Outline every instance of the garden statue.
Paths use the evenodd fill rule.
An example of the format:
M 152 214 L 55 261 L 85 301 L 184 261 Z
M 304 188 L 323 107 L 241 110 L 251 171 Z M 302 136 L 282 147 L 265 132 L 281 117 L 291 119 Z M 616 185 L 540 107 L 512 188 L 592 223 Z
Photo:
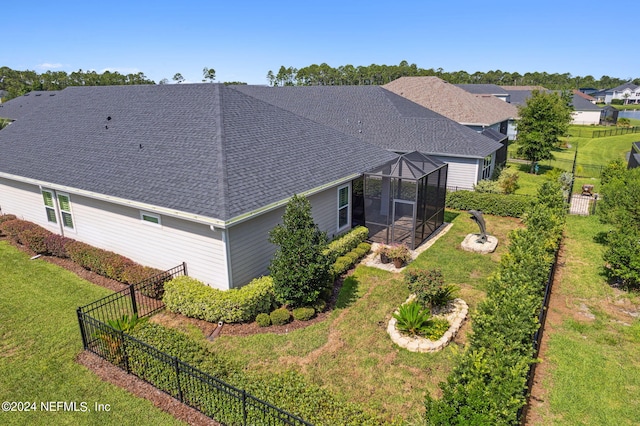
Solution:
M 480 236 L 476 241 L 477 243 L 484 244 L 487 240 L 486 227 L 482 212 L 483 211 L 470 210 L 467 212 L 471 214 L 471 219 L 478 224 L 480 232 Z

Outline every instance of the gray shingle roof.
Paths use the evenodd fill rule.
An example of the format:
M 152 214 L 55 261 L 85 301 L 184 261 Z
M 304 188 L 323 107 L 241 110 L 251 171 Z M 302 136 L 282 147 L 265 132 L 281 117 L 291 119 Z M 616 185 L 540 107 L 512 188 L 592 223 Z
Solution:
M 379 86 L 322 86 L 288 87 L 236 86 L 237 90 L 281 108 L 386 149 L 402 152 L 418 151 L 423 153 L 478 158 L 483 158 L 500 148 L 500 144 L 435 112 L 391 92 Z
M 628 90 L 634 91 L 639 87 L 631 82 L 627 82 L 623 84 L 614 88 L 606 90 L 607 93 L 620 92 L 624 91 L 626 89 L 630 89 Z
M 23 96 L 3 105 L 3 111 L 19 111 L 29 105 L 27 113 L 10 113 L 17 121 L 0 132 L 0 172 L 219 219 L 227 220 L 303 192 L 366 170 L 392 159 L 396 155 L 343 132 L 251 97 L 233 88 L 218 84 L 158 85 L 91 87 L 70 87 L 36 105 Z
M 508 94 L 503 88 L 497 85 L 493 84 L 456 84 L 454 85 L 470 93 L 475 94 L 487 94 L 495 96 L 507 96 Z
M 572 104 L 575 111 L 601 111 L 602 109 L 601 107 L 594 104 L 592 102 L 577 94 L 573 94 L 572 99 Z
M 14 120 L 32 112 L 32 111 L 45 105 L 50 100 L 57 95 L 60 91 L 34 91 L 4 103 L 0 104 L 0 118 L 6 118 Z

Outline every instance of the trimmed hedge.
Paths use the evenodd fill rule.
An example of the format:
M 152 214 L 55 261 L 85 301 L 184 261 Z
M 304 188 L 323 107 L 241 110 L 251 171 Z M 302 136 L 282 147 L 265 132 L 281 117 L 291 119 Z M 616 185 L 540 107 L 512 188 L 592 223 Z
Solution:
M 263 313 L 261 313 L 256 316 L 256 323 L 261 327 L 267 327 L 271 325 L 271 319 L 269 314 Z
M 274 310 L 270 314 L 270 320 L 273 325 L 284 325 L 290 322 L 291 314 L 286 308 L 282 307 Z
M 366 227 L 358 226 L 348 232 L 338 237 L 329 243 L 323 253 L 324 254 L 331 257 L 333 263 L 339 257 L 344 255 L 356 248 L 360 244 L 364 242 L 368 237 L 369 231 Z
M 296 308 L 292 310 L 293 317 L 297 320 L 303 321 L 307 321 L 311 319 L 315 316 L 315 309 L 312 307 L 299 307 L 301 308 Z
M 500 216 L 521 217 L 528 209 L 531 205 L 534 198 L 526 196 L 500 194 L 492 193 L 484 193 L 472 191 L 461 190 L 447 193 L 446 200 L 446 207 L 458 210 L 479 210 L 486 214 Z
M 51 232 L 43 228 L 37 226 L 32 228 L 25 230 L 19 233 L 18 238 L 22 244 L 37 254 L 44 254 L 48 253 L 48 249 L 46 244 L 46 240 L 48 236 L 53 234 Z
M 348 252 L 344 255 L 337 258 L 332 266 L 332 272 L 335 278 L 348 270 L 367 254 L 371 250 L 371 245 L 367 243 L 359 243 L 355 248 Z
M 213 322 L 223 321 L 227 323 L 248 322 L 254 320 L 258 313 L 269 313 L 275 302 L 275 297 L 272 278 L 268 276 L 257 278 L 239 289 L 221 290 L 213 288 L 193 278 L 186 276 L 182 276 L 173 279 L 165 284 L 165 292 L 163 300 L 167 308 L 173 312 L 180 313 L 186 316 Z
M 24 244 L 20 238 L 20 234 L 28 230 L 32 230 L 40 226 L 24 220 L 18 219 L 10 219 L 0 223 L 0 231 L 10 239 L 19 244 Z
M 479 304 L 477 311 L 472 317 L 472 329 L 469 346 L 458 355 L 456 365 L 446 382 L 440 384 L 443 395 L 439 401 L 427 396 L 425 403 L 426 410 L 425 417 L 426 423 L 432 425 L 461 425 L 476 424 L 509 425 L 520 423 L 519 415 L 526 402 L 525 393 L 530 366 L 534 361 L 533 336 L 539 327 L 538 316 L 543 306 L 544 292 L 563 231 L 565 208 L 559 184 L 549 182 L 542 185 L 535 203 L 528 208 L 524 221 L 528 227 L 511 231 L 508 252 L 502 256 L 499 269 L 488 281 L 486 299 Z
M 48 253 L 55 257 L 64 258 L 69 258 L 66 250 L 66 246 L 75 240 L 53 233 L 51 233 L 45 237 L 44 242 Z
M 126 268 L 135 264 L 133 261 L 116 253 L 94 247 L 88 244 L 76 241 L 74 241 L 66 245 L 66 250 L 69 258 L 84 268 L 106 277 L 113 279 L 120 282 L 124 282 L 123 275 Z

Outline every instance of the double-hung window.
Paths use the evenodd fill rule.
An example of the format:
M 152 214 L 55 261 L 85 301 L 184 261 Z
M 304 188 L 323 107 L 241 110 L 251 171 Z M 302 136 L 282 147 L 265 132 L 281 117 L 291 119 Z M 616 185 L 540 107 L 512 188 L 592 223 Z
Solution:
M 75 230 L 70 197 L 68 194 L 45 189 L 41 189 L 47 220 L 48 222 L 57 224 L 59 219 L 64 229 Z
M 345 185 L 338 188 L 338 232 L 348 227 L 350 223 L 350 202 L 349 185 Z

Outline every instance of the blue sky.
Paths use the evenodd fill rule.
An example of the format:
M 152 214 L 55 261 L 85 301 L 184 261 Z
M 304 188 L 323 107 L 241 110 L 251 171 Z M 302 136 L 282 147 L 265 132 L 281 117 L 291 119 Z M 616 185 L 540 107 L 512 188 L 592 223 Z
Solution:
M 267 84 L 266 74 L 270 70 L 276 72 L 281 65 L 299 67 L 326 62 L 331 66 L 380 64 L 393 65 L 405 60 L 420 67 L 468 72 L 498 70 L 521 73 L 539 71 L 625 78 L 640 78 L 640 59 L 636 0 L 620 0 L 608 3 L 601 0 L 515 0 L 399 1 L 393 2 L 348 0 L 315 2 L 295 1 L 136 1 L 70 1 L 57 2 L 34 0 L 28 2 L 4 1 L 1 7 L 3 43 L 0 49 L 0 65 L 16 69 L 75 71 L 79 69 L 102 72 L 107 69 L 123 73 L 142 72 L 157 82 L 179 72 L 190 82 L 200 82 L 204 66 L 216 69 L 216 81 L 242 81 L 252 84 Z

